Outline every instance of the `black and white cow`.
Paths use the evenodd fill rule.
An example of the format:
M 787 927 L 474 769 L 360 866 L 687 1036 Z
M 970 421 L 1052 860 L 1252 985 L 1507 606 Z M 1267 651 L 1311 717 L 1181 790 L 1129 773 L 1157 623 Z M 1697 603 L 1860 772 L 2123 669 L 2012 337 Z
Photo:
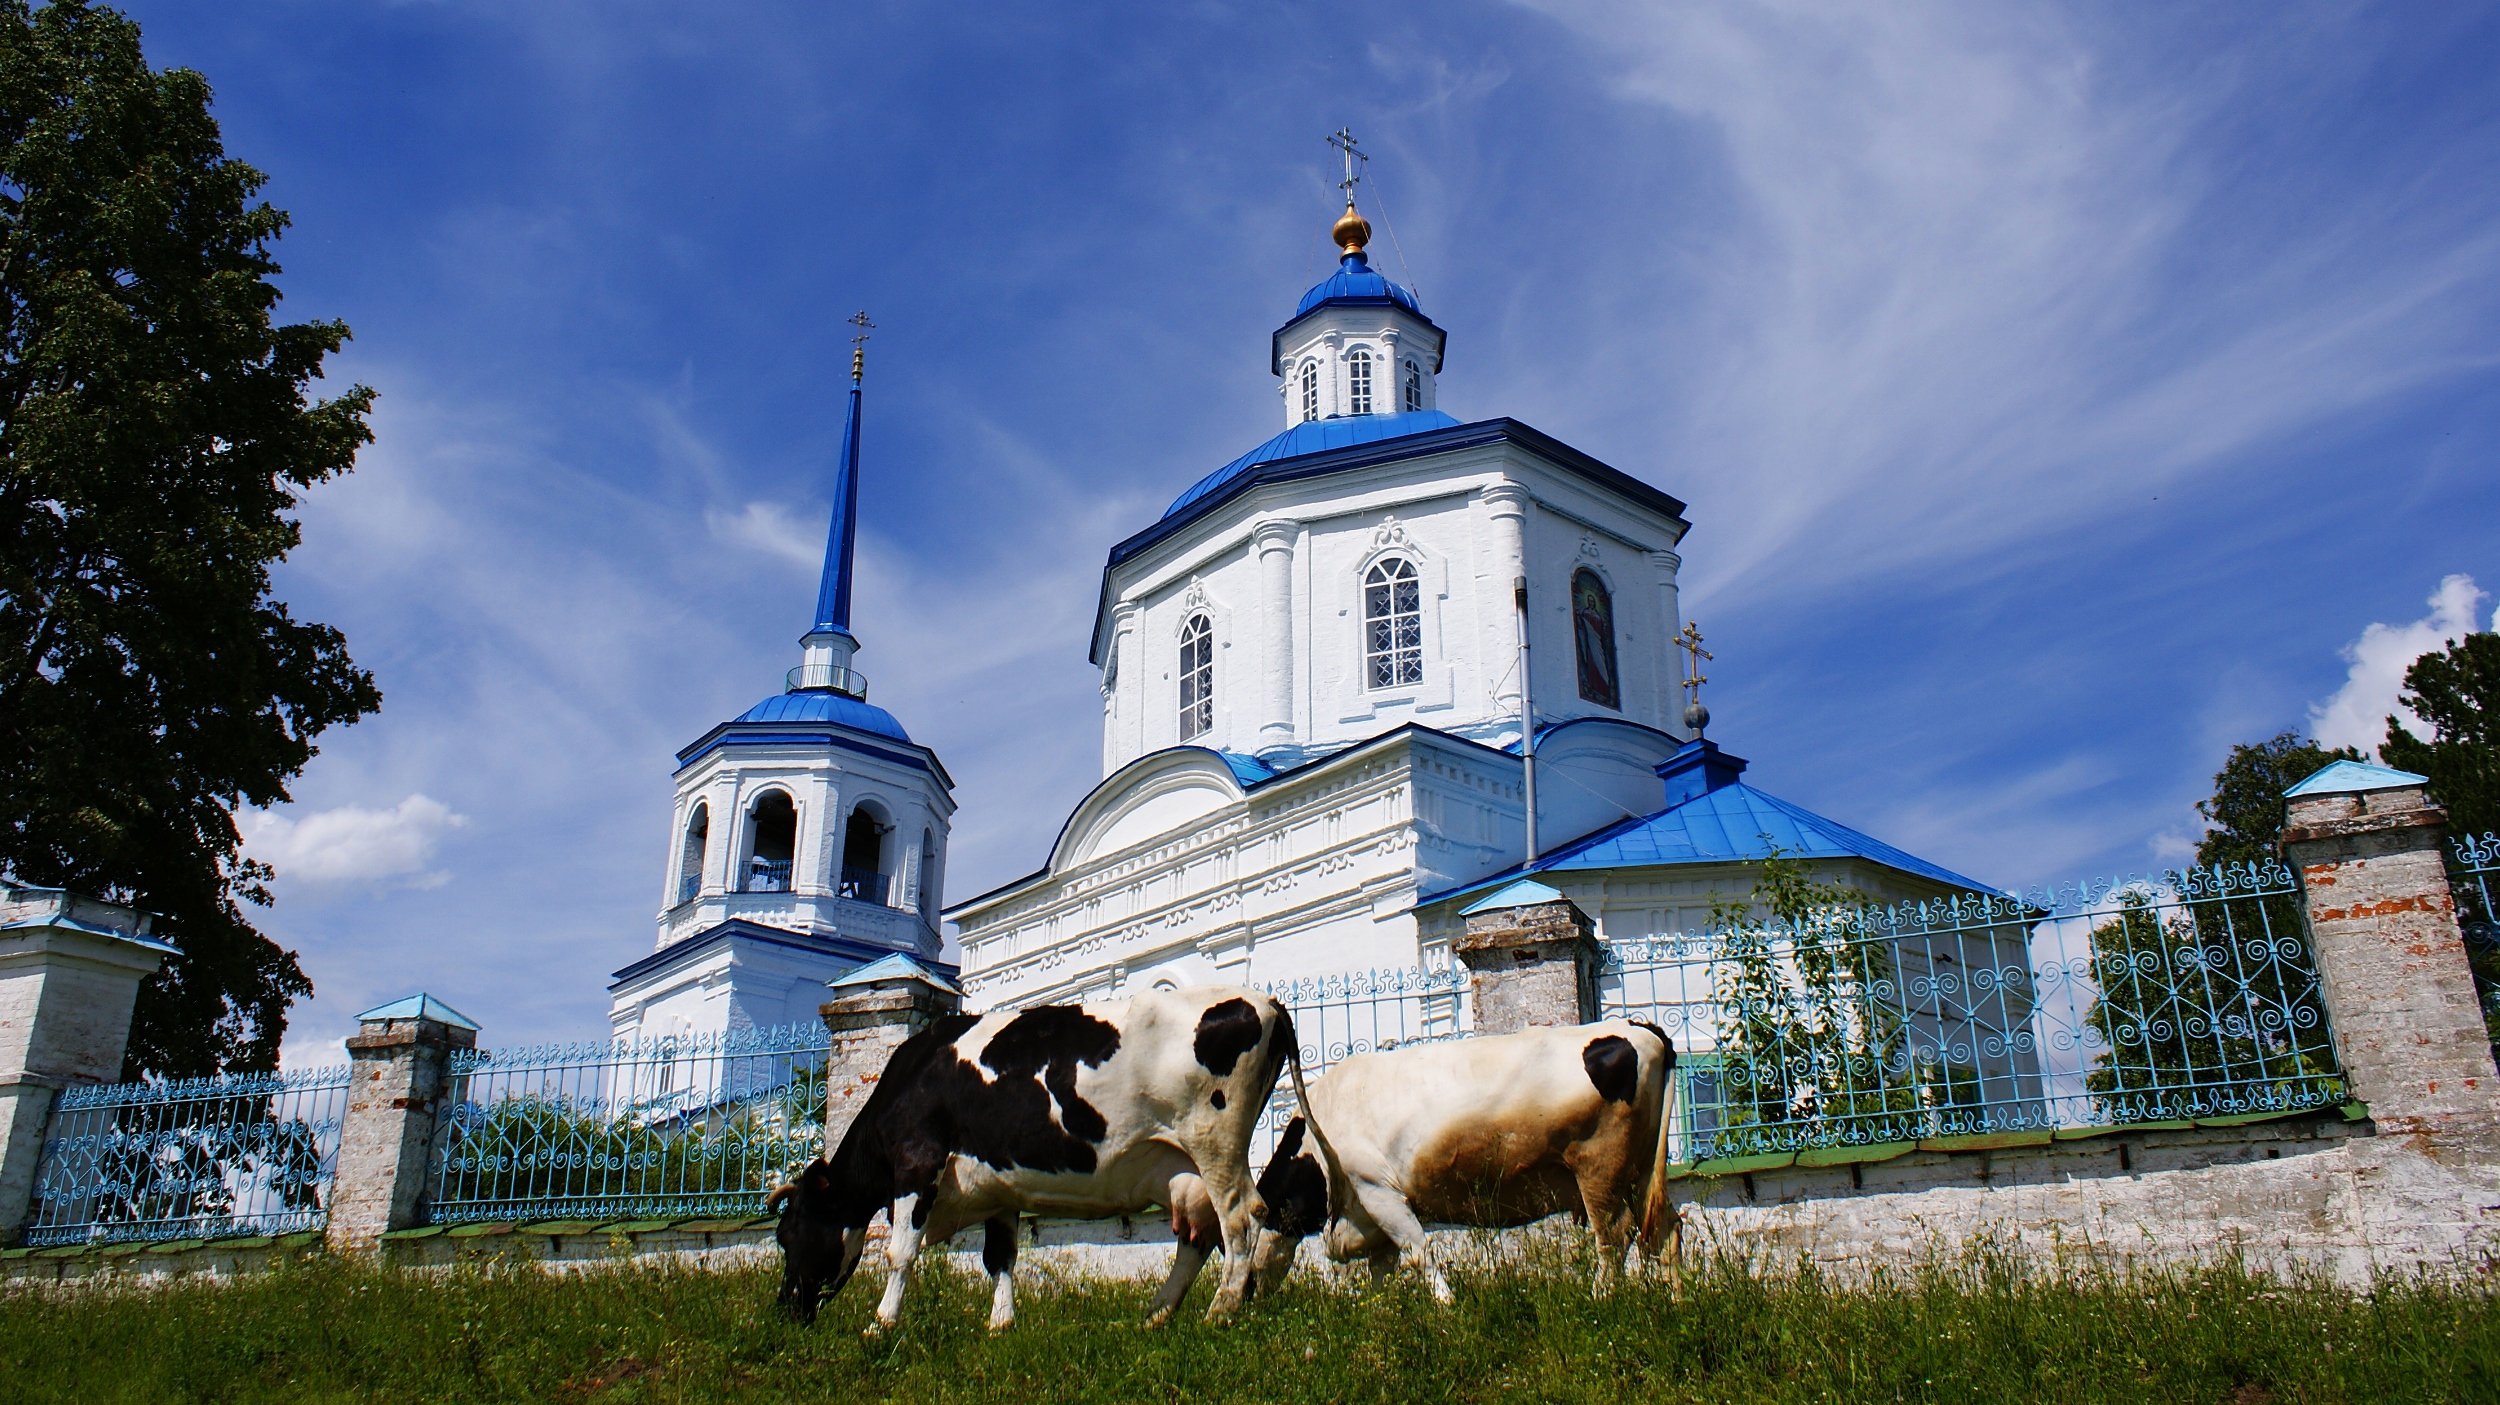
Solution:
M 1385 1274 L 1404 1255 L 1423 1271 L 1437 1299 L 1451 1301 L 1451 1287 L 1429 1256 L 1425 1223 L 1507 1228 L 1566 1211 L 1585 1216 L 1599 1244 L 1595 1291 L 1609 1289 L 1635 1236 L 1649 1259 L 1671 1261 L 1681 1234 L 1665 1182 L 1675 1049 L 1661 1030 L 1642 1022 L 1611 1021 L 1409 1046 L 1347 1058 L 1313 1081 L 1302 1104 L 1318 1126 L 1293 1118 L 1259 1181 L 1267 1212 L 1254 1265 L 1259 1288 L 1271 1288 L 1287 1275 L 1302 1238 L 1325 1228 L 1324 1247 L 1339 1262 L 1366 1257 Z
M 1172 1274 L 1154 1302 L 1149 1325 L 1167 1322 L 1210 1251 L 1221 1246 L 1227 1261 L 1208 1317 L 1221 1322 L 1237 1312 L 1249 1288 L 1250 1253 L 1262 1208 L 1246 1155 L 1254 1123 L 1296 1047 L 1290 1016 L 1271 996 L 1221 987 L 1152 993 L 1131 1000 L 944 1018 L 900 1046 L 832 1158 L 812 1163 L 772 1196 L 784 1258 L 783 1307 L 811 1321 L 820 1292 L 838 1292 L 855 1272 L 873 1215 L 887 1212 L 889 1279 L 871 1333 L 895 1326 L 919 1250 L 976 1223 L 985 1225 L 984 1262 L 993 1279 L 992 1330 L 1010 1325 L 1017 1215 L 1099 1217 L 1169 1207 L 1180 1237 Z

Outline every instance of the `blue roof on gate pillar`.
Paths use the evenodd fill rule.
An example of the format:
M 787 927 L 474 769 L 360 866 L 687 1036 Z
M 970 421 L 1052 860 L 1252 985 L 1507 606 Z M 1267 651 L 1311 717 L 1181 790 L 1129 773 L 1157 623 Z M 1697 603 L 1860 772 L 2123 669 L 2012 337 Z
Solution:
M 431 1020 L 451 1027 L 477 1031 L 479 1025 L 429 994 L 419 993 L 363 1012 L 356 1017 L 360 1023 L 410 1019 Z
M 1540 882 L 1529 879 L 1520 879 L 1505 886 L 1461 910 L 1462 917 L 1480 912 L 1535 905 L 1566 900 L 1562 893 Z
M 2350 793 L 2428 785 L 2426 776 L 2382 766 L 2338 759 L 2285 791 L 2287 798 L 2321 794 Z
M 909 956 L 898 952 L 880 958 L 829 982 L 829 988 L 837 990 L 866 986 L 894 980 L 914 980 L 958 997 L 963 993 L 957 986 L 932 972 Z

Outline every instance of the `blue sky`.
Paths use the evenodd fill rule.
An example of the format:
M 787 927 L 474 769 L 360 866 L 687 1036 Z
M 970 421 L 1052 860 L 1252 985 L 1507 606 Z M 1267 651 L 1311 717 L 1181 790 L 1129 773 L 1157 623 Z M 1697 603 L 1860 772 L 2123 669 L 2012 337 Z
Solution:
M 2411 653 L 2492 619 L 2500 531 L 2500 17 L 2467 5 L 2136 6 L 1169 3 L 1075 15 L 1069 6 L 197 3 L 134 3 L 153 61 L 206 72 L 231 151 L 263 167 L 296 226 L 280 248 L 288 316 L 344 318 L 357 334 L 334 371 L 378 388 L 377 439 L 352 477 L 314 492 L 280 589 L 303 614 L 340 624 L 387 694 L 379 715 L 329 737 L 290 807 L 246 826 L 283 875 L 267 927 L 300 952 L 320 994 L 298 1012 L 289 1059 L 327 1060 L 358 1009 L 422 986 L 480 1019 L 492 1044 L 597 1032 L 606 974 L 651 946 L 673 749 L 776 687 L 808 619 L 852 310 L 873 313 L 858 621 L 875 696 L 944 757 L 960 784 L 951 896 L 1028 871 L 1096 772 L 1098 706 L 1084 641 L 1103 553 L 1188 483 L 1274 431 L 1266 335 L 1329 264 L 1332 128 L 1362 137 L 1394 240 L 1377 251 L 1451 333 L 1443 408 L 1527 420 L 1689 501 L 1684 601 L 1713 641 L 1713 736 L 1755 762 L 1749 780 L 1958 870 L 2017 885 L 2174 862 L 2227 746 L 2312 721 L 2368 740 Z

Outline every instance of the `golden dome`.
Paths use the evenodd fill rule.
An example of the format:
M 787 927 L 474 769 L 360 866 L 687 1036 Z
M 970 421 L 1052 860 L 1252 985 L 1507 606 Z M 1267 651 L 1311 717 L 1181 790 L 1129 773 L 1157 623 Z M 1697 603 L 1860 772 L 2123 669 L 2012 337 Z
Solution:
M 1345 212 L 1332 227 L 1331 237 L 1345 255 L 1357 254 L 1363 251 L 1371 236 L 1371 226 L 1356 210 L 1350 199 Z

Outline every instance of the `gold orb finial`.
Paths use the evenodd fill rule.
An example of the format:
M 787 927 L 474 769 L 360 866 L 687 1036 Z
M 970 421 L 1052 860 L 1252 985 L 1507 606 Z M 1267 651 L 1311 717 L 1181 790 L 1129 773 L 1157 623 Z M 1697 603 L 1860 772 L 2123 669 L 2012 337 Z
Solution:
M 1345 255 L 1362 254 L 1372 234 L 1372 229 L 1368 221 L 1358 213 L 1350 199 L 1344 213 L 1335 223 L 1331 231 L 1331 237 Z

